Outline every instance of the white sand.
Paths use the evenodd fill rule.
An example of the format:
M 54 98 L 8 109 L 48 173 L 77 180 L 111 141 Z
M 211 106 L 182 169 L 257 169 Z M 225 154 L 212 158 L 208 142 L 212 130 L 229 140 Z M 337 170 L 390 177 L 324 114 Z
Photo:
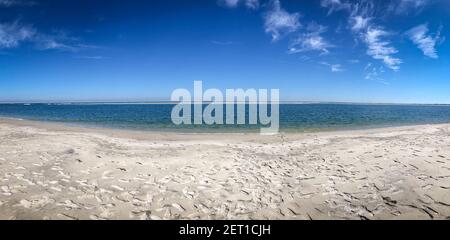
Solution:
M 367 219 L 450 219 L 450 125 L 433 125 L 307 134 L 287 134 L 276 136 L 262 136 L 255 134 L 174 134 L 135 132 L 77 128 L 45 123 L 0 119 L 0 219 Z

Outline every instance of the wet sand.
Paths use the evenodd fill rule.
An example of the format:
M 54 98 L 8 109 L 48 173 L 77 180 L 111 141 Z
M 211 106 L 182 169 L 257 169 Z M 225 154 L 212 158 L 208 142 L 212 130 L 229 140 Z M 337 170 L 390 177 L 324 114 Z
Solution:
M 0 119 L 0 219 L 284 219 L 450 219 L 450 124 L 413 126 L 376 129 L 266 136 L 255 134 L 196 134 L 164 133 L 82 128 L 50 123 Z

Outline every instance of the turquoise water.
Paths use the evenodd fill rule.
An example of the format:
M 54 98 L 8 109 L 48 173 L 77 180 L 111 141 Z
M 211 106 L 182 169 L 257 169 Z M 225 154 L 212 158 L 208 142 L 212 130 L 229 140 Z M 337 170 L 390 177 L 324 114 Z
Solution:
M 30 120 L 49 121 L 87 126 L 141 130 L 168 131 L 207 132 L 225 131 L 230 132 L 259 131 L 260 125 L 185 125 L 177 126 L 172 123 L 170 118 L 173 105 L 169 104 L 65 104 L 61 105 L 51 104 L 33 104 L 29 105 L 19 104 L 0 104 L 0 116 L 5 117 L 20 118 Z M 299 132 L 344 129 L 356 129 L 391 126 L 438 123 L 450 123 L 450 106 L 444 105 L 373 105 L 351 104 L 280 104 L 280 131 L 294 131 Z

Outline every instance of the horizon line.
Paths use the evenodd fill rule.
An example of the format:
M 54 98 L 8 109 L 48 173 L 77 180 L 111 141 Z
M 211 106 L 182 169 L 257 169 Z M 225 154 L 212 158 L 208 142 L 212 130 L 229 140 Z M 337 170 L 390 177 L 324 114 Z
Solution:
M 32 100 L 4 101 L 0 100 L 0 104 L 179 104 L 181 101 L 159 100 Z M 407 102 L 375 102 L 353 101 L 321 101 L 299 100 L 281 100 L 277 102 L 280 104 L 354 104 L 377 105 L 450 105 L 450 103 L 429 103 Z M 223 104 L 232 103 L 238 104 L 247 103 L 251 103 L 247 101 L 231 102 L 223 101 Z M 201 101 L 205 104 L 209 104 L 214 101 Z M 193 102 L 194 104 L 197 102 Z M 270 101 L 267 102 L 270 103 Z

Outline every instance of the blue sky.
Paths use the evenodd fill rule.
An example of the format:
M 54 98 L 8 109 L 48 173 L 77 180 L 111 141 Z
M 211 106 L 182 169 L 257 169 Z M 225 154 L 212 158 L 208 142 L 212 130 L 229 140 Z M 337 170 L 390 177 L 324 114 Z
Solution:
M 282 100 L 418 103 L 450 103 L 450 49 L 448 40 L 450 13 L 450 0 L 321 0 L 313 1 L 267 0 L 215 0 L 193 1 L 157 0 L 149 1 L 89 0 L 0 0 L 0 101 L 121 100 L 151 100 L 168 99 L 175 88 L 192 88 L 194 80 L 203 80 L 205 88 L 279 88 Z

